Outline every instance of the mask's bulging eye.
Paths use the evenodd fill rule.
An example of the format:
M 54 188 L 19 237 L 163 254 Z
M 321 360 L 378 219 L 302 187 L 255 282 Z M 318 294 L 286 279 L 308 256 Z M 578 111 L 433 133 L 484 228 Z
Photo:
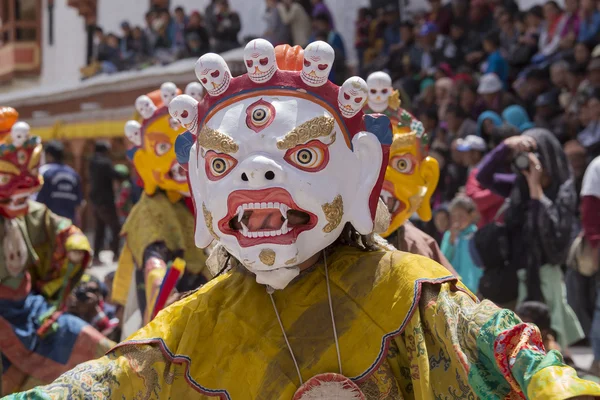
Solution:
M 160 142 L 155 144 L 155 151 L 156 155 L 161 156 L 162 156 L 168 152 L 171 148 L 172 147 L 171 143 L 165 142 Z
M 416 163 L 414 159 L 409 155 L 397 156 L 391 160 L 390 164 L 394 169 L 401 173 L 406 174 L 411 174 L 414 172 L 414 168 Z
M 287 151 L 284 157 L 285 160 L 292 165 L 301 170 L 309 172 L 316 172 L 325 168 L 329 160 L 329 151 L 327 145 L 326 145 L 318 140 L 313 140 L 306 144 L 297 146 L 294 148 Z
M 12 179 L 12 175 L 10 174 L 0 174 L 0 186 L 7 185 Z
M 205 156 L 205 169 L 208 179 L 212 181 L 215 181 L 220 179 L 227 175 L 237 164 L 237 160 L 230 156 L 222 153 L 217 153 L 213 151 L 208 151 Z

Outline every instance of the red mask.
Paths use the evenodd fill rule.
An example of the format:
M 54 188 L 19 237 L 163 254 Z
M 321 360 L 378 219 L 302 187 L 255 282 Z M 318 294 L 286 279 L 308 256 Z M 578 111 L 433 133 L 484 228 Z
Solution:
M 28 208 L 28 197 L 40 190 L 42 183 L 42 179 L 39 173 L 39 168 L 42 151 L 41 139 L 38 137 L 28 137 L 19 147 L 12 143 L 0 144 L 0 215 L 9 218 L 14 218 L 27 214 Z

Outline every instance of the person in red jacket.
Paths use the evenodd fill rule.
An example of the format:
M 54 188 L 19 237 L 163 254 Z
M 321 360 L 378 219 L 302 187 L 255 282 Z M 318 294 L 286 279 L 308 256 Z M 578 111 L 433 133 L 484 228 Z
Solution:
M 469 173 L 465 189 L 465 194 L 475 202 L 480 218 L 477 224 L 479 228 L 493 221 L 498 211 L 504 202 L 502 197 L 481 186 L 476 177 L 478 172 L 478 165 L 482 159 L 487 149 L 484 139 L 478 136 L 470 135 L 463 139 L 459 139 L 457 146 L 457 150 L 464 153 L 464 161 L 469 168 Z

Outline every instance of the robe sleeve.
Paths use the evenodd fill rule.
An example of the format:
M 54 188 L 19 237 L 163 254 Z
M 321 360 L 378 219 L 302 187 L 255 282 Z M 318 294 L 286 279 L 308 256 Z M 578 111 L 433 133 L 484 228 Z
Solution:
M 575 370 L 565 365 L 561 354 L 553 350 L 547 352 L 544 348 L 540 332 L 535 325 L 523 323 L 513 312 L 499 308 L 489 301 L 476 302 L 467 292 L 452 290 L 449 284 L 444 284 L 436 297 L 430 295 L 428 304 L 421 303 L 424 325 L 434 331 L 447 333 L 439 339 L 449 342 L 447 348 L 452 348 L 457 358 L 461 360 L 467 374 L 469 387 L 482 399 L 504 399 L 508 398 L 545 399 L 561 400 L 585 395 L 600 396 L 600 384 L 578 378 Z M 424 291 L 431 291 L 435 288 L 430 286 Z
M 118 347 L 102 358 L 84 363 L 65 373 L 49 385 L 37 387 L 29 391 L 8 396 L 5 400 L 57 400 L 68 399 L 77 400 L 89 399 L 100 400 L 145 398 L 152 399 L 182 398 L 189 397 L 189 386 L 185 380 L 184 366 L 168 362 L 158 344 L 137 344 Z M 193 398 L 202 399 L 209 399 L 195 392 Z

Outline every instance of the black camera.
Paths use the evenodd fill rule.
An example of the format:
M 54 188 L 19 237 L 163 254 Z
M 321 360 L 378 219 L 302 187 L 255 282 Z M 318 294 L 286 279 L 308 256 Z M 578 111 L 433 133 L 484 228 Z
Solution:
M 518 172 L 526 171 L 530 169 L 530 165 L 529 152 L 521 152 L 516 155 L 513 159 L 512 164 L 515 170 Z M 538 158 L 539 160 L 539 156 L 537 153 L 532 153 Z

